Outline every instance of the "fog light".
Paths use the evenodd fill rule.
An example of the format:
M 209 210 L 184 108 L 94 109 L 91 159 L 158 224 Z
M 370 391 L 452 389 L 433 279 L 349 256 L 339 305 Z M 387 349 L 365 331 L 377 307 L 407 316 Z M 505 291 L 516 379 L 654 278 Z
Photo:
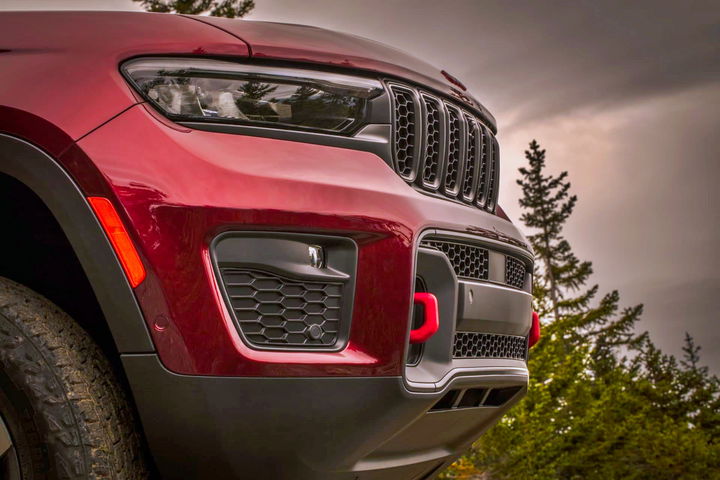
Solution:
M 323 247 L 311 245 L 307 247 L 311 266 L 319 269 L 324 268 L 325 264 L 325 253 Z

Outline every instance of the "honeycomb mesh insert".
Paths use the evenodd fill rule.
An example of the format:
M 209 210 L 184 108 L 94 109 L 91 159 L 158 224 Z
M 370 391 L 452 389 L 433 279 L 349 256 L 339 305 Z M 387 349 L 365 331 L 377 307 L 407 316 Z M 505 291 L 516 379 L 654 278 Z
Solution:
M 439 103 L 436 101 L 427 97 L 423 97 L 423 101 L 426 109 L 426 143 L 423 167 L 423 173 L 422 178 L 424 183 L 428 185 L 436 185 L 438 178 L 440 162 L 441 119 L 439 107 Z
M 412 93 L 399 89 L 392 89 L 394 112 L 393 118 L 394 132 L 394 144 L 396 168 L 401 177 L 407 178 L 411 178 L 414 170 L 416 139 L 415 131 L 417 118 L 416 109 Z
M 453 357 L 458 359 L 475 358 L 504 359 L 508 359 L 527 360 L 527 341 L 526 337 L 518 336 L 469 332 L 457 332 L 455 336 L 453 350 Z
M 442 251 L 448 258 L 457 276 L 472 279 L 484 280 L 488 278 L 488 266 L 489 262 L 487 249 L 482 248 L 471 245 L 447 241 L 426 240 L 421 243 L 422 246 L 436 249 Z
M 257 346 L 278 347 L 328 347 L 334 345 L 338 339 L 341 315 L 342 284 L 292 280 L 273 274 L 253 270 L 233 268 L 221 268 L 221 276 L 234 314 L 241 330 L 248 342 Z
M 447 164 L 444 183 L 446 191 L 454 191 L 457 186 L 459 178 L 458 178 L 460 166 L 461 144 L 461 129 L 460 118 L 456 111 L 449 109 L 448 112 L 449 127 L 448 134 L 448 145 Z
M 469 132 L 468 139 L 468 145 L 466 159 L 466 164 L 463 182 L 462 193 L 463 199 L 472 202 L 474 198 L 474 186 L 476 171 L 476 158 L 478 138 L 474 122 L 471 117 L 467 116 L 466 117 Z
M 497 140 L 493 137 L 489 147 L 492 149 L 492 159 L 489 163 L 488 172 L 488 195 L 485 204 L 486 208 L 494 210 L 494 205 L 495 199 L 494 194 L 496 187 L 496 181 L 498 165 L 499 147 Z
M 488 164 L 491 140 L 486 129 L 481 126 L 481 143 L 480 164 L 480 173 L 477 190 L 477 204 L 481 207 L 485 207 L 487 200 L 488 193 L 487 189 L 488 171 Z
M 505 283 L 516 288 L 522 289 L 525 285 L 526 267 L 524 263 L 514 257 L 506 256 L 505 261 Z

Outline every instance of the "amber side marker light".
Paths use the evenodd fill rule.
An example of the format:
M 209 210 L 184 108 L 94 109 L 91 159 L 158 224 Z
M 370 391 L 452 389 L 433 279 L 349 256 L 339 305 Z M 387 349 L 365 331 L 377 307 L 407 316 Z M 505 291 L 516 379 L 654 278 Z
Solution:
M 101 197 L 88 197 L 89 202 L 119 259 L 131 286 L 135 288 L 146 278 L 146 272 L 139 255 L 118 214 L 111 202 L 107 198 Z

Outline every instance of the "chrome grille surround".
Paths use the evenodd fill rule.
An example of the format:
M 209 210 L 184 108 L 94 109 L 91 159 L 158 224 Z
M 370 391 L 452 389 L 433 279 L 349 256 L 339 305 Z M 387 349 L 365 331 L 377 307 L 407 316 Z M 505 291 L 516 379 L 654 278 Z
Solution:
M 420 89 L 392 81 L 388 83 L 392 107 L 392 141 L 393 163 L 396 173 L 408 183 L 421 191 L 471 205 L 493 213 L 496 209 L 499 168 L 499 146 L 492 131 L 483 123 L 480 117 L 458 103 L 444 99 Z

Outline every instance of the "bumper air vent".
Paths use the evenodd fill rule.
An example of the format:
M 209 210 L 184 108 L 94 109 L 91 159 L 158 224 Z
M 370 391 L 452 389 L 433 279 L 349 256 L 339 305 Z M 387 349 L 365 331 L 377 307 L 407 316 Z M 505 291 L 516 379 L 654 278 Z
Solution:
M 513 287 L 520 289 L 524 288 L 526 279 L 527 270 L 525 264 L 513 257 L 506 256 L 505 261 L 505 283 Z
M 450 390 L 438 400 L 429 411 L 443 411 L 479 407 L 498 407 L 503 405 L 512 399 L 522 388 L 522 386 L 510 386 L 512 387 L 490 388 L 475 388 Z
M 456 332 L 454 340 L 453 353 L 453 357 L 457 359 L 475 359 L 479 358 L 494 359 L 506 359 L 527 360 L 527 338 L 520 336 L 493 334 L 470 332 Z
M 442 252 L 447 256 L 455 272 L 458 277 L 480 280 L 488 280 L 488 250 L 486 249 L 467 244 L 445 241 L 426 240 L 421 243 L 421 247 L 433 248 Z
M 431 248 L 441 251 L 446 255 L 456 274 L 459 278 L 480 281 L 488 280 L 522 290 L 526 289 L 528 268 L 524 262 L 512 256 L 460 241 L 432 238 L 421 241 L 420 247 Z M 489 260 L 493 255 L 500 256 L 500 264 L 493 263 Z M 504 272 L 503 267 L 504 260 Z

